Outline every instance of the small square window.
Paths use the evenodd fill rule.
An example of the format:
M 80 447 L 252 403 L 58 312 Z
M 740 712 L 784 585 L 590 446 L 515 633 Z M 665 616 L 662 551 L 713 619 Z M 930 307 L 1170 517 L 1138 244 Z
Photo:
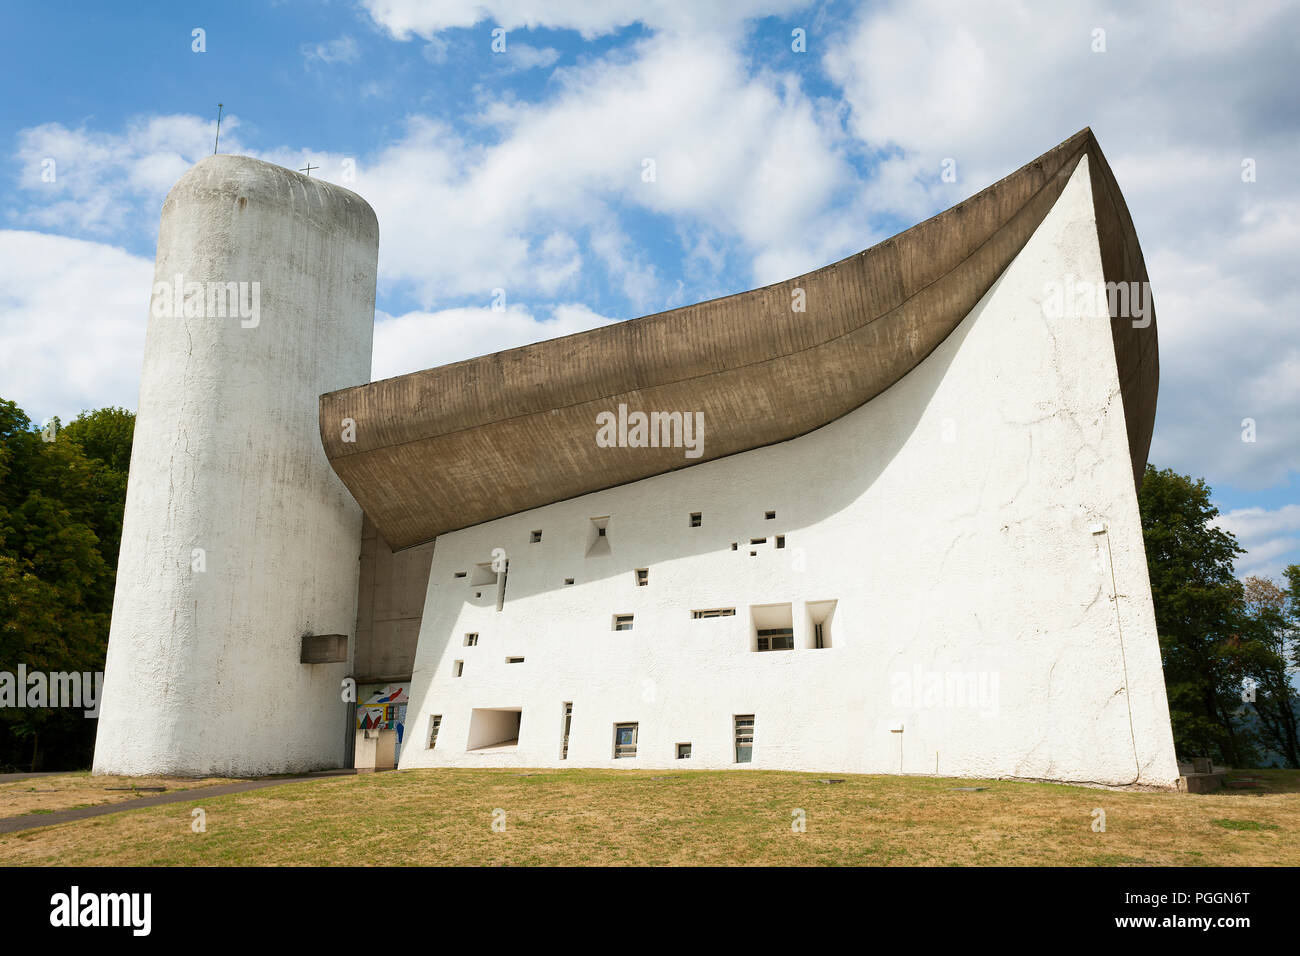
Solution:
M 625 631 L 633 629 L 633 615 L 615 615 L 613 623 L 613 630 L 618 631 Z
M 542 539 L 542 530 L 535 530 L 530 533 L 530 543 L 540 543 Z
M 638 586 L 648 586 L 648 568 L 642 568 L 640 569 L 636 569 L 636 582 Z
M 477 646 L 479 637 L 478 633 L 466 633 L 464 639 L 464 646 L 469 647 Z
M 564 586 L 572 586 L 575 582 L 575 578 L 564 578 Z
M 690 513 L 690 527 L 695 528 L 701 527 L 702 523 L 702 513 Z
M 692 747 L 691 743 L 678 743 L 676 746 L 676 759 L 690 759 Z
M 454 677 L 460 678 L 463 674 L 463 660 L 456 660 L 454 663 Z
M 775 510 L 765 511 L 765 520 L 774 520 L 776 516 Z
M 597 528 L 597 537 L 606 537 L 607 528 L 602 526 Z

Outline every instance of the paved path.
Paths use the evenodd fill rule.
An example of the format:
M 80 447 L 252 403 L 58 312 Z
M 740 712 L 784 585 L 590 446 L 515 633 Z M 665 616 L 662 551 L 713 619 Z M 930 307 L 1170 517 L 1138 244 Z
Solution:
M 4 783 L 40 777 L 62 775 L 67 771 L 53 771 L 51 772 L 34 772 L 12 773 L 0 774 L 0 783 Z
M 356 774 L 354 770 L 332 770 L 302 776 L 267 778 L 241 781 L 236 783 L 200 787 L 115 803 L 66 810 L 45 814 L 29 814 L 0 820 L 0 834 L 60 824 L 124 811 L 182 802 L 197 802 L 210 797 L 245 792 L 290 783 Z M 0 782 L 48 774 L 15 774 L 0 776 Z

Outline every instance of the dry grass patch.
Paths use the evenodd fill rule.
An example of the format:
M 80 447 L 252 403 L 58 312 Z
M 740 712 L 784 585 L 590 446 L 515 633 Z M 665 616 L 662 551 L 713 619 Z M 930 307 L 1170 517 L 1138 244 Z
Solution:
M 538 771 L 442 769 L 324 778 L 239 794 L 186 801 L 0 837 L 0 862 L 8 864 L 241 865 L 590 865 L 746 864 L 769 865 L 1300 865 L 1300 772 L 1259 772 L 1270 784 L 1267 790 L 1200 795 L 1124 792 L 1023 782 L 842 775 L 843 783 L 824 785 L 822 775 L 761 771 L 676 772 L 591 770 Z M 190 810 L 199 805 L 206 811 L 207 833 L 192 833 Z M 1094 809 L 1105 811 L 1106 832 L 1093 832 Z M 802 810 L 806 832 L 795 831 L 796 810 Z M 988 788 L 979 792 L 955 791 L 972 785 Z

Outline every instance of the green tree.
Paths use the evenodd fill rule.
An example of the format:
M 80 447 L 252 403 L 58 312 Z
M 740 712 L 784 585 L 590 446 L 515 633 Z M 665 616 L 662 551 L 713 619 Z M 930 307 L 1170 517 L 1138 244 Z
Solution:
M 1246 624 L 1238 648 L 1244 679 L 1247 684 L 1246 705 L 1243 709 L 1255 719 L 1251 723 L 1261 743 L 1270 750 L 1280 755 L 1288 767 L 1300 767 L 1300 699 L 1292 682 L 1292 662 L 1296 653 L 1296 639 L 1300 624 L 1300 604 L 1294 596 L 1267 578 L 1252 576 L 1244 580 L 1245 616 Z M 1293 565 L 1286 571 L 1290 578 L 1300 577 L 1300 565 Z
M 1243 552 L 1231 534 L 1213 525 L 1219 511 L 1210 503 L 1211 490 L 1204 481 L 1147 466 L 1139 498 L 1142 523 L 1176 750 L 1183 756 L 1207 756 L 1230 765 L 1247 766 L 1255 759 L 1249 738 L 1234 726 L 1233 715 L 1241 705 L 1241 635 L 1246 626 L 1243 584 L 1234 577 L 1234 558 Z
M 0 670 L 15 671 L 20 662 L 31 671 L 102 671 L 106 650 L 130 451 L 132 415 L 117 408 L 85 413 L 65 429 L 55 419 L 46 433 L 36 429 L 16 403 L 0 399 Z M 18 764 L 21 747 L 24 765 L 37 766 L 43 733 L 46 750 L 54 760 L 68 766 L 85 765 L 93 742 L 94 725 L 78 711 L 37 708 L 0 709 L 0 762 Z

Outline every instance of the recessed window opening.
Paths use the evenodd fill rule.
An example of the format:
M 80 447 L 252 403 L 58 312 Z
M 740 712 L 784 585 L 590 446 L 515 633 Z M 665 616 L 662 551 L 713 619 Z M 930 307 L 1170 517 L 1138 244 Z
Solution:
M 475 565 L 470 581 L 471 586 L 479 587 L 483 587 L 497 583 L 498 575 L 491 562 L 483 562 Z
M 464 578 L 468 575 L 466 571 L 459 571 L 454 573 L 454 577 L 459 579 L 460 578 Z
M 648 568 L 640 568 L 635 571 L 637 586 L 648 586 Z
M 633 615 L 615 615 L 613 619 L 613 630 L 618 631 L 625 631 L 633 629 Z
M 519 664 L 524 662 L 525 658 L 521 656 L 508 656 L 505 660 L 507 664 Z
M 778 549 L 785 549 L 785 535 L 777 535 L 775 538 L 775 547 Z
M 454 663 L 453 674 L 457 679 L 463 675 L 464 660 L 456 660 Z
M 765 520 L 774 520 L 776 517 L 776 513 L 773 509 L 765 512 Z
M 702 513 L 690 513 L 690 527 L 697 528 L 702 526 Z
M 750 544 L 754 546 L 758 545 L 765 544 L 768 538 L 763 538 L 757 538 L 751 539 Z
M 738 543 L 734 541 L 731 545 L 731 550 L 734 551 L 738 550 Z
M 676 759 L 689 759 L 691 756 L 692 746 L 690 742 L 676 744 Z
M 567 578 L 563 580 L 565 586 L 572 586 L 575 582 L 575 578 Z
M 499 708 L 474 708 L 471 713 L 470 727 L 466 747 L 467 751 L 511 748 L 517 746 L 520 735 L 522 719 L 522 709 L 518 707 L 503 707 Z
M 793 623 L 793 605 L 788 603 L 769 605 L 759 605 L 751 606 L 751 649 L 758 652 L 789 650 L 794 650 Z
M 747 715 L 736 715 L 734 719 L 735 735 L 735 762 L 740 763 L 752 762 L 752 756 L 755 719 L 753 714 Z
M 607 555 L 611 554 L 608 530 L 609 515 L 589 518 L 586 555 L 588 557 Z
M 442 717 L 441 715 L 432 715 L 430 718 L 430 726 L 427 749 L 435 749 L 437 738 L 440 728 Z
M 464 646 L 469 647 L 477 646 L 479 637 L 478 633 L 466 633 L 464 637 Z
M 633 722 L 615 724 L 614 743 L 614 759 L 620 759 L 635 758 L 637 749 L 638 723 Z
M 566 702 L 563 704 L 562 723 L 562 741 L 560 759 L 567 759 L 567 754 L 571 727 L 572 713 L 572 702 Z
M 530 543 L 540 543 L 542 539 L 542 530 L 535 530 L 530 533 Z
M 734 616 L 735 612 L 735 608 L 714 608 L 714 609 L 692 610 L 692 619 L 702 619 Z
M 824 649 L 832 646 L 832 627 L 838 601 L 830 600 L 828 601 L 808 602 L 806 606 L 807 614 L 808 633 L 807 646 L 813 649 Z

